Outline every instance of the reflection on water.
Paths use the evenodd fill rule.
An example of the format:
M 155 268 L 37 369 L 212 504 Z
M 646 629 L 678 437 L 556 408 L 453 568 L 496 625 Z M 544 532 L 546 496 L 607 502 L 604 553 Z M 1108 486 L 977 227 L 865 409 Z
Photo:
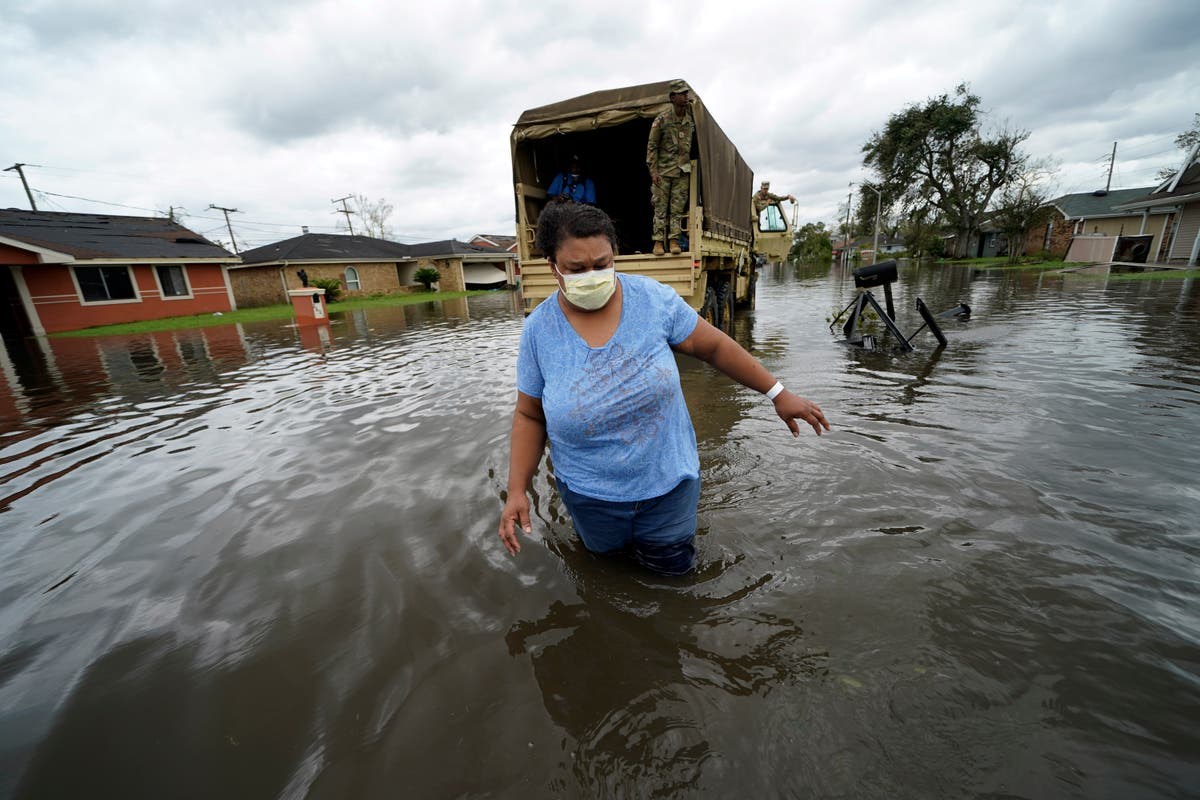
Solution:
M 532 487 L 536 530 L 518 558 L 508 558 L 494 533 L 504 487 L 521 305 L 513 293 L 345 313 L 314 329 L 267 323 L 125 337 L 8 341 L 0 367 L 0 797 L 259 797 L 526 796 L 1180 797 L 1200 783 L 1200 739 L 1191 718 L 1200 698 L 1199 542 L 1193 472 L 1200 436 L 1200 288 L 1188 280 L 1136 283 L 1099 277 L 907 265 L 894 288 L 899 328 L 915 331 L 917 295 L 935 311 L 968 302 L 972 319 L 943 321 L 948 348 L 922 333 L 906 356 L 849 348 L 829 332 L 827 318 L 856 296 L 849 274 L 823 265 L 769 268 L 760 282 L 758 310 L 736 319 L 734 335 L 789 385 L 823 404 L 835 433 L 793 440 L 766 402 L 702 365 L 681 359 L 681 376 L 700 446 L 703 474 L 697 575 L 667 581 L 589 554 L 575 540 L 546 462 Z

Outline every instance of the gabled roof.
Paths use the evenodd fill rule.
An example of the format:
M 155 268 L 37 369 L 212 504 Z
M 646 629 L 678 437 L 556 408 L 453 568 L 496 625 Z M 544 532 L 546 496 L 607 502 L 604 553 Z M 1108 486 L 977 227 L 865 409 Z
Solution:
M 1150 192 L 1155 187 L 1143 187 L 1141 188 L 1068 194 L 1051 200 L 1047 204 L 1055 207 L 1068 219 L 1098 218 L 1108 216 L 1127 216 L 1128 214 L 1116 208 L 1120 204 L 1129 202 Z
M 478 234 L 471 238 L 470 244 L 484 247 L 491 246 L 497 249 L 505 251 L 512 249 L 517 243 L 517 237 L 510 235 L 486 234 Z
M 408 245 L 410 257 L 424 257 L 448 255 L 470 255 L 485 254 L 494 257 L 504 255 L 491 248 L 472 245 L 452 239 L 434 242 L 420 243 Z
M 1194 160 L 1177 179 L 1173 178 L 1165 182 L 1151 192 L 1132 199 L 1121 207 L 1130 211 L 1144 208 L 1151 209 L 1157 206 L 1176 205 L 1200 200 L 1200 160 Z
M 515 254 L 488 247 L 476 246 L 452 239 L 426 243 L 406 244 L 363 236 L 338 234 L 314 234 L 310 233 L 250 250 L 241 254 L 243 267 L 258 266 L 286 261 L 290 263 L 313 262 L 368 262 L 372 261 L 395 262 L 421 257 L 484 256 L 494 259 L 515 257 Z
M 77 259 L 128 259 L 211 260 L 236 261 L 236 256 L 191 230 L 166 218 L 156 217 L 138 217 L 60 212 L 29 211 L 7 209 L 0 211 L 0 237 L 37 248 L 67 255 Z
M 240 254 L 244 265 L 278 262 L 345 260 L 362 261 L 396 261 L 407 257 L 408 245 L 360 235 L 326 234 L 310 233 L 256 248 Z

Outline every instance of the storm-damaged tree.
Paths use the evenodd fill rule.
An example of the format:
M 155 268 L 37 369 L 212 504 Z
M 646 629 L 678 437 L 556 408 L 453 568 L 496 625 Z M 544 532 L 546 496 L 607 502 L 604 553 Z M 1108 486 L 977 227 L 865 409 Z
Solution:
M 790 261 L 809 262 L 827 262 L 831 259 L 832 251 L 832 243 L 830 232 L 825 226 L 825 222 L 816 222 L 803 225 L 794 233 L 792 246 L 788 256 Z
M 1200 113 L 1196 113 L 1191 128 L 1179 134 L 1174 140 L 1177 147 L 1186 153 L 1190 152 L 1200 141 Z M 1174 165 L 1160 169 L 1157 176 L 1161 182 L 1173 178 L 1178 171 L 1178 166 Z
M 365 195 L 356 193 L 353 198 L 360 219 L 358 224 L 361 229 L 361 234 L 375 239 L 390 239 L 393 234 L 388 220 L 394 210 L 394 206 L 383 198 L 373 201 Z
M 971 93 L 966 84 L 959 84 L 952 96 L 946 94 L 930 99 L 923 105 L 913 105 L 890 117 L 883 130 L 875 133 L 863 147 L 864 165 L 874 170 L 878 178 L 875 183 L 894 197 L 903 199 L 911 214 L 922 201 L 936 209 L 945 224 L 954 234 L 953 254 L 957 257 L 966 257 L 970 238 L 978 229 L 982 217 L 995 195 L 1020 174 L 1027 159 L 1019 147 L 1029 136 L 1029 131 L 1002 129 L 985 135 L 982 129 L 979 97 Z

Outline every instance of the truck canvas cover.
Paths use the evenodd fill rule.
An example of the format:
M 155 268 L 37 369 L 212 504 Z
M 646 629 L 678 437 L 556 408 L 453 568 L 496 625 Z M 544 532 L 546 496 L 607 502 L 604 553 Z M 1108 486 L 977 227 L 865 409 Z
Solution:
M 516 153 L 518 145 L 525 140 L 541 139 L 560 134 L 577 133 L 620 125 L 639 118 L 650 119 L 671 106 L 668 97 L 671 80 L 628 87 L 599 91 L 525 111 L 515 124 L 511 139 L 515 182 L 530 182 L 530 176 L 520 175 Z M 689 88 L 699 154 L 700 195 L 704 208 L 704 229 L 712 232 L 744 240 L 750 240 L 752 171 L 696 94 Z

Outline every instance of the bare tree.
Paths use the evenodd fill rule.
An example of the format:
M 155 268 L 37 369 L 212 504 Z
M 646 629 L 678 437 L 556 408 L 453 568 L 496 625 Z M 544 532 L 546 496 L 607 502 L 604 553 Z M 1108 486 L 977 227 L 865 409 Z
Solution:
M 394 210 L 394 206 L 383 198 L 373 201 L 363 194 L 359 193 L 353 196 L 353 201 L 357 209 L 354 213 L 360 217 L 359 227 L 362 235 L 379 239 L 388 239 L 392 237 L 393 233 L 388 220 Z

